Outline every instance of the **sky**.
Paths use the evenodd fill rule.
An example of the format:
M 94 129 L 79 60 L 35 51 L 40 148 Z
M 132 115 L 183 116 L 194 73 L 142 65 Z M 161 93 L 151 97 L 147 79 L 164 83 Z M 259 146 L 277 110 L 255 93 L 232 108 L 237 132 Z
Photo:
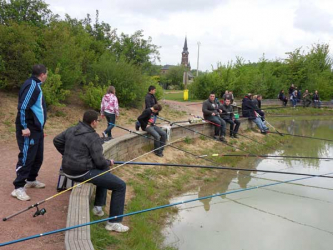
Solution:
M 45 0 L 51 10 L 62 17 L 66 14 L 79 19 L 85 18 L 88 12 L 94 18 L 96 10 L 99 10 L 99 20 L 110 24 L 119 33 L 133 34 L 136 30 L 143 30 L 146 38 L 152 37 L 152 42 L 159 46 L 161 61 L 156 63 L 163 65 L 167 64 L 176 65 L 181 63 L 181 54 L 184 43 L 185 36 L 187 36 L 189 52 L 189 60 L 193 69 L 197 69 L 198 47 L 198 42 L 200 42 L 199 70 L 210 71 L 220 63 L 225 64 L 231 61 L 235 62 L 237 56 L 247 61 L 255 62 L 264 56 L 268 60 L 282 59 L 286 58 L 286 53 L 301 47 L 306 51 L 315 43 L 329 43 L 333 49 L 333 0 L 327 0 L 204 0 L 146 0 L 142 1 L 134 0 Z

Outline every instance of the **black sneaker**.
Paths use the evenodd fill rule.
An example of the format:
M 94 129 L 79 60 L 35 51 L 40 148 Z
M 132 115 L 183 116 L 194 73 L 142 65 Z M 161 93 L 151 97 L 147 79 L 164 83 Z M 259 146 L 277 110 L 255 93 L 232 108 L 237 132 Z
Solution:
M 213 136 L 214 140 L 219 140 L 218 136 L 214 136 L 214 138 Z
M 164 156 L 163 153 L 155 153 L 155 155 L 159 157 L 163 157 Z
M 266 136 L 267 133 L 264 129 L 263 131 L 262 129 L 261 134 L 265 134 Z
M 141 124 L 137 121 L 135 124 L 135 127 L 136 131 L 139 131 L 140 125 Z
M 233 138 L 238 138 L 237 134 L 233 134 Z

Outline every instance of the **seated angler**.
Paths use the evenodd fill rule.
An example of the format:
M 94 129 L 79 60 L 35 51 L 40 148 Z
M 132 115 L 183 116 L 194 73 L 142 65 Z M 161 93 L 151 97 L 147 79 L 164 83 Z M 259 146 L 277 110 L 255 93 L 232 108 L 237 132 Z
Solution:
M 313 96 L 313 104 L 315 109 L 316 107 L 319 108 L 321 107 L 321 103 L 319 95 L 317 90 L 316 90 L 314 95 Z
M 220 103 L 215 101 L 215 94 L 216 93 L 212 92 L 207 100 L 203 102 L 202 110 L 204 118 L 204 119 L 209 121 L 215 124 L 215 133 L 214 138 L 224 142 L 226 142 L 225 137 L 226 124 L 225 121 L 218 115 L 223 112 L 220 108 Z
M 312 93 L 309 93 L 309 92 L 306 88 L 305 92 L 302 97 L 303 97 L 303 107 L 309 107 L 312 101 L 311 100 Z
M 230 137 L 238 138 L 237 135 L 238 130 L 240 126 L 240 122 L 234 118 L 233 108 L 231 105 L 231 100 L 228 99 L 227 98 L 221 108 L 222 110 L 222 114 L 220 115 L 221 117 L 225 122 L 230 124 Z
M 255 110 L 257 109 L 252 101 L 252 96 L 249 92 L 248 96 L 247 94 L 242 101 L 242 109 L 243 117 L 248 117 L 248 119 L 252 121 L 257 125 L 261 132 L 261 133 L 266 134 L 268 130 L 268 129 L 260 117 L 259 118 Z
M 288 102 L 288 100 L 284 93 L 284 90 L 281 90 L 279 94 L 278 99 L 279 99 L 283 102 L 283 106 L 286 106 Z
M 106 204 L 107 190 L 112 190 L 109 217 L 123 215 L 124 205 L 125 201 L 126 185 L 124 181 L 109 172 L 101 175 L 100 174 L 110 169 L 113 164 L 113 160 L 104 159 L 102 144 L 99 136 L 95 130 L 98 125 L 98 112 L 91 110 L 84 112 L 83 118 L 83 122 L 79 122 L 76 126 L 71 127 L 54 138 L 54 145 L 63 156 L 62 163 L 62 168 L 65 176 L 77 182 L 82 182 L 94 177 L 89 183 L 96 185 L 96 193 L 93 211 L 94 215 L 101 216 L 105 215 L 101 207 Z M 107 222 L 105 229 L 110 231 L 125 232 L 129 230 L 128 226 L 121 225 L 122 217 L 118 217 Z
M 153 152 L 159 157 L 163 157 L 163 153 L 164 147 L 166 140 L 167 134 L 166 136 L 166 132 L 162 130 L 162 129 L 155 125 L 156 115 L 160 111 L 162 110 L 162 106 L 159 104 L 154 104 L 153 107 L 145 109 L 142 113 L 138 118 L 138 120 L 143 131 L 147 131 L 146 132 L 154 137 L 154 149 L 161 148 Z

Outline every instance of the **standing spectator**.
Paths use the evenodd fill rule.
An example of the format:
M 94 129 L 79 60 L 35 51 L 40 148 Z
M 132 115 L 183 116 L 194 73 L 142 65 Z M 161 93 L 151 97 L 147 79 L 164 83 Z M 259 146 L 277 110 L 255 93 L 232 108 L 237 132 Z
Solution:
M 228 92 L 228 90 L 226 90 L 226 91 L 222 98 L 223 98 L 224 101 L 227 99 L 231 100 L 232 98 L 232 93 Z
M 107 137 L 111 139 L 113 139 L 111 132 L 115 124 L 116 119 L 116 115 L 118 118 L 119 114 L 119 107 L 118 100 L 116 96 L 116 91 L 114 86 L 110 86 L 107 91 L 107 94 L 104 95 L 102 99 L 101 106 L 101 114 L 102 118 L 106 117 L 107 123 L 107 127 L 106 129 L 103 133 L 102 131 L 102 135 L 105 139 Z
M 248 119 L 252 121 L 257 125 L 260 130 L 262 134 L 266 134 L 269 129 L 268 128 L 257 114 L 255 105 L 252 100 L 252 96 L 251 93 L 249 93 L 243 98 L 242 103 L 242 109 L 243 117 L 248 117 Z
M 16 167 L 16 178 L 13 183 L 16 189 L 10 195 L 20 200 L 25 201 L 30 200 L 30 198 L 26 193 L 25 188 L 44 188 L 45 184 L 36 180 L 39 171 L 43 161 L 44 143 L 44 133 L 43 131 L 47 116 L 46 111 L 46 105 L 41 86 L 47 79 L 47 69 L 43 64 L 33 65 L 32 72 L 32 76 L 24 82 L 19 91 L 18 106 L 18 111 L 16 119 L 16 138 L 20 152 L 18 156 L 18 161 Z
M 295 91 L 290 95 L 292 96 L 290 96 L 293 107 L 295 108 L 297 104 L 297 97 L 298 95 L 297 90 L 293 90 Z
M 240 125 L 240 122 L 234 118 L 234 116 L 233 109 L 231 105 L 231 101 L 228 99 L 226 99 L 226 100 L 222 106 L 221 108 L 222 110 L 221 117 L 225 122 L 230 124 L 230 137 L 238 138 L 237 135 L 238 130 Z
M 148 87 L 148 92 L 145 97 L 145 109 L 151 108 L 152 107 L 156 104 L 158 104 L 157 100 L 155 96 L 156 91 L 156 87 L 152 85 Z M 140 125 L 139 121 L 137 121 L 135 125 L 136 131 L 139 131 Z M 156 122 L 156 118 L 154 115 L 154 122 Z
M 295 89 L 294 84 L 291 84 L 290 88 L 289 89 L 289 95 L 290 97 L 293 93 Z
M 321 107 L 321 103 L 319 95 L 317 90 L 316 90 L 314 95 L 313 96 L 313 104 L 315 109 L 316 107 L 319 108 Z
M 229 91 L 230 97 L 231 98 L 230 101 L 231 101 L 230 104 L 233 104 L 234 100 L 234 96 L 232 91 Z
M 279 94 L 278 99 L 280 99 L 283 103 L 284 106 L 286 106 L 288 102 L 288 100 L 284 93 L 284 90 L 281 90 Z
M 107 190 L 112 190 L 109 213 L 109 217 L 115 217 L 123 214 L 124 208 L 126 189 L 126 183 L 116 176 L 107 171 L 114 164 L 113 160 L 109 160 L 104 158 L 102 143 L 98 135 L 95 130 L 98 126 L 98 112 L 91 110 L 87 110 L 83 116 L 83 122 L 79 122 L 77 125 L 70 128 L 55 137 L 53 141 L 55 147 L 62 155 L 62 168 L 66 177 L 78 182 L 82 182 L 92 178 L 94 178 L 87 182 L 97 185 L 93 211 L 94 215 L 101 216 L 105 215 L 101 207 L 106 205 Z M 123 217 L 118 217 L 108 221 L 105 227 L 106 230 L 120 232 L 127 232 L 129 228 L 121 224 Z
M 303 95 L 303 99 L 302 97 L 303 103 L 303 108 L 305 107 L 309 107 L 311 103 L 311 97 L 312 93 L 308 93 L 310 92 L 306 89 L 304 94 Z
M 226 122 L 218 115 L 223 112 L 220 108 L 220 103 L 215 101 L 215 94 L 216 93 L 212 92 L 207 100 L 203 102 L 202 110 L 205 121 L 206 120 L 210 121 L 215 124 L 215 133 L 214 137 L 217 141 L 218 138 L 221 141 L 226 142 L 225 137 Z
M 160 128 L 155 125 L 155 121 L 157 113 L 162 110 L 162 106 L 159 104 L 155 104 L 153 107 L 145 109 L 142 113 L 138 118 L 138 120 L 140 123 L 142 130 L 153 136 L 154 138 L 154 149 L 155 149 L 159 148 L 159 149 L 154 151 L 155 155 L 160 156 L 158 157 L 163 157 L 163 152 L 164 148 L 160 148 L 165 145 L 166 139 L 166 132 L 164 131 Z

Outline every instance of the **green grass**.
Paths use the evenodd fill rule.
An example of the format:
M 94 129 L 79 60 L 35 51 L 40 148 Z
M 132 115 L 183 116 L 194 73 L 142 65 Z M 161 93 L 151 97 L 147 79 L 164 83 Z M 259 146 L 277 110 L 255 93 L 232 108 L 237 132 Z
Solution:
M 90 226 L 90 228 L 92 243 L 93 244 L 95 249 L 106 249 L 106 248 L 120 243 L 120 240 L 113 236 L 104 228 L 106 223 L 98 223 Z M 99 220 L 102 218 L 97 216 L 96 216 L 92 213 L 92 209 L 90 209 L 90 215 L 91 221 Z M 93 203 L 89 204 L 92 208 L 93 204 Z M 106 214 L 105 216 L 104 214 L 103 218 L 107 218 Z
M 195 181 L 200 181 L 204 183 L 213 183 L 220 180 L 217 175 L 218 171 L 209 169 L 158 167 L 155 166 L 143 169 L 132 177 L 127 183 L 133 190 L 135 195 L 127 204 L 125 213 L 128 213 L 158 206 L 169 204 L 170 198 L 178 195 L 189 189 L 189 185 Z M 126 250 L 130 249 L 143 250 L 175 250 L 175 248 L 168 246 L 163 246 L 164 239 L 162 232 L 167 218 L 172 218 L 178 211 L 177 207 L 172 207 L 153 211 L 136 215 L 129 217 L 130 232 L 124 234 L 110 235 L 104 228 L 104 223 L 96 225 L 91 229 L 93 243 L 96 249 L 105 249 L 106 247 L 119 250 Z M 195 153 L 199 155 L 208 154 L 207 158 L 215 161 L 217 166 L 237 166 L 237 163 L 245 159 L 241 157 L 210 157 L 211 153 L 226 154 L 235 151 L 231 148 L 220 145 L 217 141 L 214 150 L 203 147 L 199 147 Z M 257 152 L 264 153 L 268 150 L 266 146 L 256 144 L 255 142 L 247 141 L 247 143 L 238 143 L 238 148 L 241 144 L 244 149 L 255 153 L 253 149 L 255 148 Z M 265 139 L 265 144 L 273 146 L 288 137 L 281 138 L 277 136 L 267 136 Z M 182 142 L 176 146 L 191 151 L 190 147 L 196 143 L 200 144 L 203 140 L 199 139 L 192 139 L 190 143 Z M 187 155 L 181 159 L 177 159 L 175 163 L 181 163 L 188 164 L 193 162 L 193 158 Z M 205 165 L 214 165 L 208 163 Z
M 333 109 L 331 108 L 321 108 L 321 109 L 309 107 L 305 108 L 301 107 L 303 106 L 299 106 L 295 108 L 287 107 L 288 108 L 271 109 L 266 109 L 266 111 L 264 106 L 263 109 L 268 116 L 271 115 L 292 115 L 297 116 L 316 115 L 333 115 Z
M 183 102 L 188 102 L 186 101 L 184 101 L 183 94 L 184 96 L 183 91 L 184 90 L 172 91 L 165 90 L 163 94 L 163 99 L 168 100 L 178 101 Z M 191 93 L 189 93 L 189 96 L 188 101 L 191 101 L 191 102 L 196 101 L 201 101 L 191 96 Z

